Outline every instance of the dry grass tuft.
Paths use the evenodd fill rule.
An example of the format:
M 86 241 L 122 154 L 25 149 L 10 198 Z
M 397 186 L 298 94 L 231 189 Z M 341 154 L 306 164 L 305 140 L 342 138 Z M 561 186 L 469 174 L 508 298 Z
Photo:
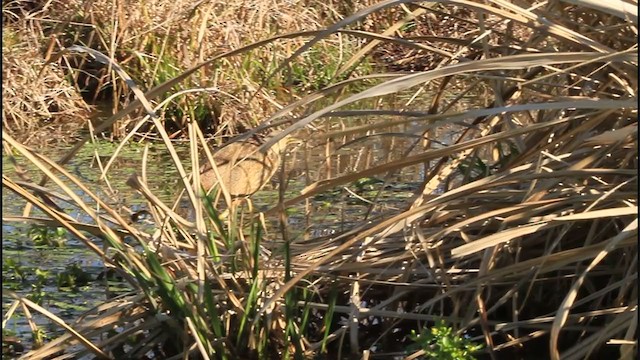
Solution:
M 86 128 L 87 118 L 90 108 L 66 78 L 62 69 L 58 66 L 45 65 L 45 60 L 35 44 L 40 40 L 35 39 L 23 28 L 5 25 L 3 29 L 3 49 L 2 53 L 3 71 L 2 115 L 4 129 L 26 144 L 50 145 L 55 142 L 71 142 L 78 139 Z
M 233 1 L 224 3 L 162 0 L 153 2 L 141 1 L 116 2 L 103 0 L 90 2 L 53 0 L 43 7 L 27 1 L 13 1 L 3 7 L 3 16 L 24 30 L 31 40 L 21 39 L 21 46 L 35 52 L 20 59 L 33 68 L 39 68 L 38 57 L 32 57 L 40 48 L 47 59 L 72 45 L 81 45 L 100 51 L 126 68 L 142 89 L 150 89 L 205 60 L 279 34 L 294 33 L 320 29 L 338 19 L 349 9 L 339 4 L 328 4 L 314 0 L 297 2 L 288 1 L 258 2 Z M 333 66 L 324 67 L 347 55 L 358 44 L 348 39 L 327 39 L 316 46 L 312 55 L 296 59 L 292 68 L 269 80 L 268 89 L 262 89 L 263 82 L 279 63 L 304 43 L 306 37 L 302 35 L 276 41 L 238 56 L 228 57 L 212 66 L 201 69 L 170 91 L 176 92 L 182 89 L 196 88 L 219 89 L 215 94 L 189 94 L 181 96 L 168 105 L 163 113 L 165 127 L 176 136 L 185 135 L 185 123 L 195 117 L 206 132 L 226 136 L 235 135 L 254 126 L 263 118 L 310 90 L 317 90 L 331 79 Z M 87 58 L 68 56 L 55 61 L 55 68 L 63 68 L 74 79 L 74 83 L 89 101 L 109 108 L 115 113 L 134 98 L 128 86 L 107 66 Z M 109 130 L 117 137 L 121 137 L 131 129 L 133 119 L 124 118 Z M 23 108 L 23 112 L 37 109 Z M 25 112 L 21 117 L 30 118 Z

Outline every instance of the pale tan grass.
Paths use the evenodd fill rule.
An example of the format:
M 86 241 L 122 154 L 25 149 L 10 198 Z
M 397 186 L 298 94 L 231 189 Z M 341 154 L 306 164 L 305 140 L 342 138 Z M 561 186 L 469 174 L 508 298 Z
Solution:
M 82 127 L 85 121 L 83 119 L 89 112 L 90 108 L 71 85 L 66 80 L 60 67 L 45 66 L 45 61 L 38 52 L 35 47 L 27 43 L 33 40 L 27 30 L 7 26 L 3 31 L 3 102 L 3 127 L 26 144 L 49 143 L 56 139 L 69 141 L 79 136 L 77 129 Z M 63 136 L 51 137 L 51 133 L 65 134 Z M 50 136 L 42 136 L 46 132 Z M 16 39 L 6 39 L 12 36 Z

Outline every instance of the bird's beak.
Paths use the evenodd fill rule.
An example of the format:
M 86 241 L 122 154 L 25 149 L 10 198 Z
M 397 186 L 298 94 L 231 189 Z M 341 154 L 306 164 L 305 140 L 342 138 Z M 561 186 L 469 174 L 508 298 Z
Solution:
M 291 151 L 298 148 L 299 147 L 304 144 L 304 141 L 302 139 L 292 138 L 294 137 L 289 137 L 287 140 L 285 147 L 287 150 Z

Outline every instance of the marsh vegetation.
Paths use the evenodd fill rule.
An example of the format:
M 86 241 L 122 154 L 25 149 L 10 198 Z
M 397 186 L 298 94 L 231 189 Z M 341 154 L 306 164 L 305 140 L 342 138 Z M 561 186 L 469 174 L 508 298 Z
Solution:
M 597 6 L 587 1 L 511 2 L 502 0 L 429 2 L 409 1 L 229 1 L 48 1 L 3 1 L 3 200 L 3 236 L 10 230 L 23 235 L 3 244 L 3 287 L 3 355 L 27 359 L 100 358 L 204 359 L 345 358 L 382 359 L 536 359 L 637 358 L 637 9 L 624 0 L 612 0 Z M 223 185 L 208 195 L 200 185 L 200 166 L 214 159 L 218 148 L 259 137 L 262 152 L 289 135 L 297 140 L 282 150 L 276 175 L 250 199 L 234 199 Z M 97 261 L 38 266 L 38 260 L 18 262 L 23 246 L 61 255 L 71 246 Z M 70 288 L 88 301 L 67 298 L 77 311 L 55 312 L 48 306 L 55 289 Z M 83 292 L 89 283 L 104 284 Z M 144 209 L 146 223 L 136 221 Z M 92 161 L 77 161 L 88 153 Z

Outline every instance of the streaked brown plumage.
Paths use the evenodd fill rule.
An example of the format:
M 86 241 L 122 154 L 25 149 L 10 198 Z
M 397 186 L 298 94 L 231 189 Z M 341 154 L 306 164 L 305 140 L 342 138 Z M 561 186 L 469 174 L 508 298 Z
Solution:
M 260 146 L 265 142 L 253 137 L 243 141 L 235 142 L 218 150 L 213 156 L 219 176 L 219 179 L 208 160 L 200 169 L 201 184 L 207 192 L 217 184 L 220 178 L 225 188 L 232 197 L 242 197 L 251 195 L 264 187 L 276 172 L 280 164 L 281 154 L 292 137 L 287 135 L 267 150 L 259 151 Z

